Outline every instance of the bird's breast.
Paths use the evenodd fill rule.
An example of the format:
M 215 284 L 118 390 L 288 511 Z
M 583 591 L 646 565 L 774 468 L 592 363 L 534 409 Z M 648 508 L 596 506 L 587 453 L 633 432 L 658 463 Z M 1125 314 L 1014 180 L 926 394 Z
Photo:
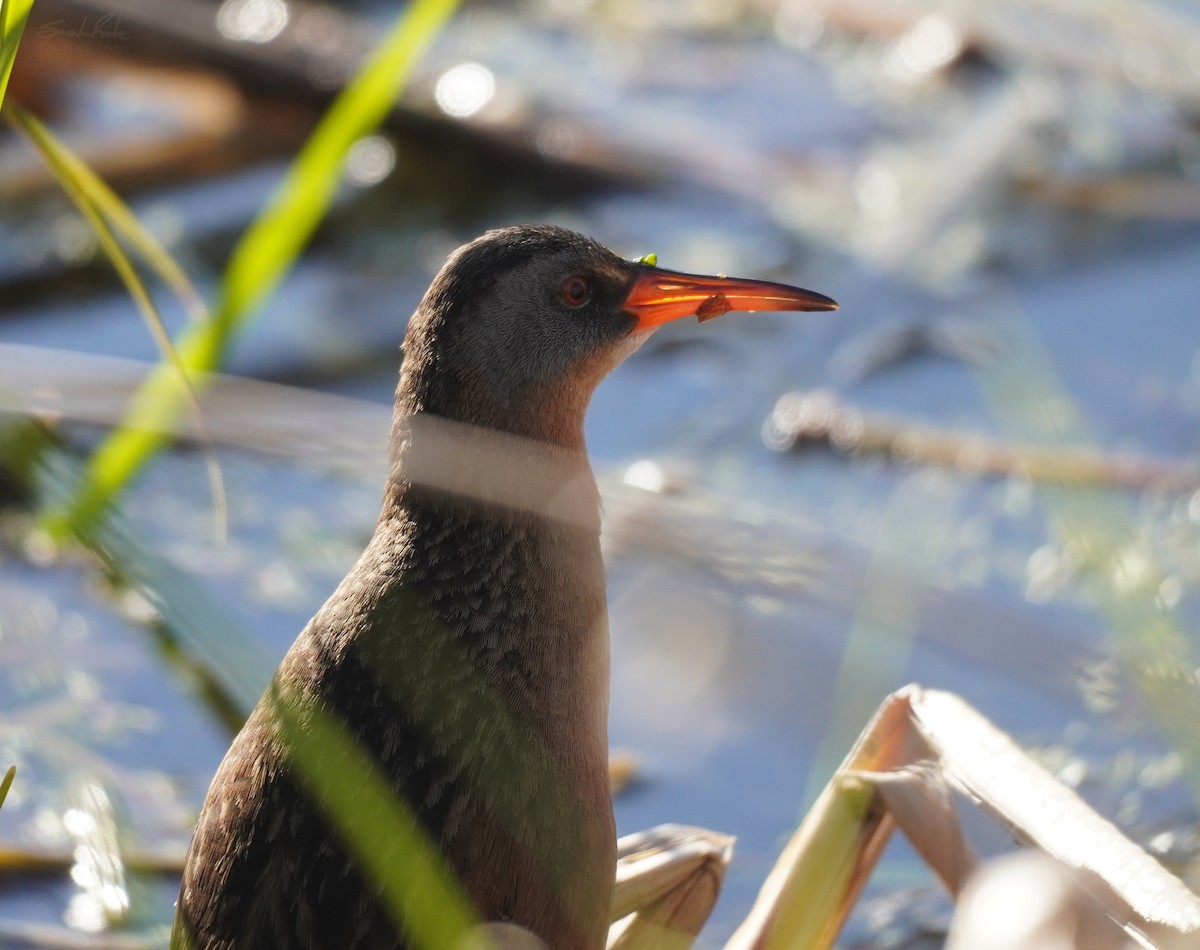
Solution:
M 545 933 L 566 928 L 574 935 L 559 946 L 583 946 L 607 913 L 614 866 L 614 833 L 607 769 L 607 725 L 609 661 L 603 566 L 594 529 L 521 513 L 480 513 L 443 499 L 435 505 L 409 504 L 381 526 L 359 563 L 293 649 L 298 664 L 291 669 L 358 731 L 358 738 L 416 812 L 461 877 L 484 919 L 509 919 Z

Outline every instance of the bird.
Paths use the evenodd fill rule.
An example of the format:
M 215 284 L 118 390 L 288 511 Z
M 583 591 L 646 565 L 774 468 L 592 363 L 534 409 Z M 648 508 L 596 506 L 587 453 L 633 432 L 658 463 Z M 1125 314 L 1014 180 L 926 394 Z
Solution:
M 598 490 L 584 447 L 584 415 L 594 389 L 609 372 L 666 322 L 695 314 L 703 322 L 731 310 L 833 310 L 837 302 L 811 291 L 763 280 L 697 276 L 659 268 L 652 257 L 628 260 L 586 236 L 552 225 L 517 225 L 489 231 L 451 254 L 416 308 L 404 336 L 380 519 L 361 557 L 285 654 L 270 687 L 233 742 L 209 787 L 187 855 L 171 938 L 173 950 L 244 950 L 248 948 L 404 950 L 415 945 L 291 762 L 277 701 L 280 689 L 336 721 L 424 831 L 461 885 L 478 920 L 522 927 L 553 950 L 591 950 L 605 945 L 615 868 L 615 829 L 608 771 L 609 648 Z M 384 862 L 405 862 L 401 848 L 381 837 Z

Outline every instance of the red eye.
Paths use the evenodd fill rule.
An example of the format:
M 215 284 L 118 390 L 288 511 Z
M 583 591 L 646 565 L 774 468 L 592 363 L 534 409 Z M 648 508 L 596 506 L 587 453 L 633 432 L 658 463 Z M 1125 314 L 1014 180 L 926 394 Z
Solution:
M 560 295 L 563 302 L 572 307 L 579 307 L 587 303 L 591 296 L 591 286 L 587 279 L 577 275 L 566 278 L 560 289 Z

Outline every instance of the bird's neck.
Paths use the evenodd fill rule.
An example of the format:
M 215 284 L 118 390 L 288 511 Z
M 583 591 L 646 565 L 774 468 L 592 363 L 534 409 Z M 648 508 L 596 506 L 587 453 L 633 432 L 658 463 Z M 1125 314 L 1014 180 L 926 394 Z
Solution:
M 580 436 L 578 449 L 477 425 L 470 425 L 424 412 L 396 413 L 391 437 L 389 477 L 385 493 L 383 515 L 417 505 L 440 505 L 460 517 L 473 517 L 481 523 L 502 522 L 515 516 L 582 529 L 595 537 L 599 532 L 599 494 Z
M 584 419 L 593 391 L 611 367 L 604 363 L 582 363 L 546 379 L 498 378 L 488 370 L 485 359 L 461 360 L 465 366 L 444 357 L 428 346 L 422 346 L 419 338 L 405 342 L 405 355 L 395 399 L 394 416 L 397 425 L 402 427 L 406 418 L 419 415 L 432 416 L 585 456 Z

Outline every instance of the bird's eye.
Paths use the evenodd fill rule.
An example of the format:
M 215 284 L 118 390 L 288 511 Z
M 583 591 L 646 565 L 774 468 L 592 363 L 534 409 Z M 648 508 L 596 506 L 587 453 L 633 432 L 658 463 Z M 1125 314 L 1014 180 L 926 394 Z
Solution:
M 576 275 L 567 278 L 563 283 L 560 289 L 560 295 L 563 302 L 572 307 L 580 307 L 587 303 L 591 296 L 592 289 L 588 280 L 581 276 Z

